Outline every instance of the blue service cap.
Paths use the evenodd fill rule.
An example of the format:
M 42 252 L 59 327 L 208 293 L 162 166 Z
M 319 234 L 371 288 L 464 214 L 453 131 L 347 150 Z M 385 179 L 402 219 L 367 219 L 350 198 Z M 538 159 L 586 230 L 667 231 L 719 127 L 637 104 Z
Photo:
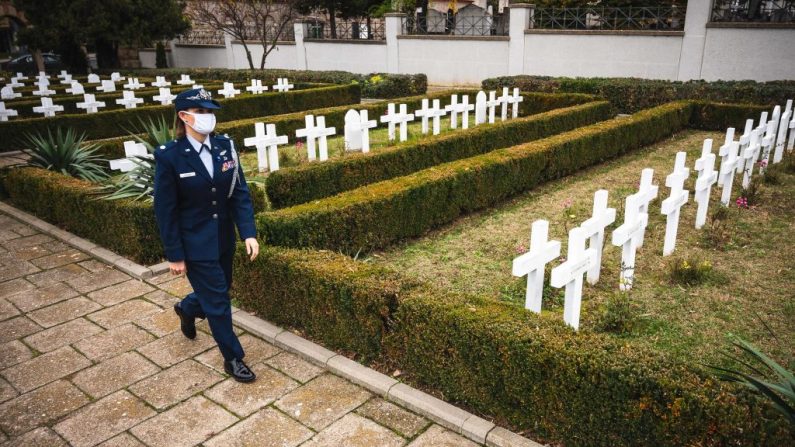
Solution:
M 215 100 L 213 100 L 211 94 L 203 88 L 199 89 L 192 89 L 179 93 L 175 98 L 174 102 L 176 111 L 185 110 L 189 108 L 197 108 L 220 109 L 221 107 L 219 103 Z

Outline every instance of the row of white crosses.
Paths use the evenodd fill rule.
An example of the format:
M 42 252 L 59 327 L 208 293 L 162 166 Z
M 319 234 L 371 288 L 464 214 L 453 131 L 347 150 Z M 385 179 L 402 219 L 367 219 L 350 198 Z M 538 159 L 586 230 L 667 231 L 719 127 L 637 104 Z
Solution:
M 275 124 L 255 123 L 255 137 L 244 138 L 244 146 L 249 147 L 255 147 L 257 151 L 258 169 L 261 173 L 267 170 L 273 172 L 279 169 L 278 145 L 288 144 L 288 137 L 277 135 Z M 324 161 L 328 159 L 328 145 L 327 138 L 336 134 L 336 129 L 332 127 L 326 127 L 324 116 L 305 115 L 305 121 L 306 127 L 302 129 L 296 129 L 296 138 L 306 138 L 308 158 L 311 162 L 317 159 Z
M 780 162 L 783 157 L 785 145 L 789 153 L 795 145 L 795 120 L 793 116 L 792 101 L 788 101 L 782 114 L 778 105 L 773 114 L 773 120 L 767 121 L 767 112 L 763 113 L 758 127 L 752 130 L 753 120 L 747 121 L 745 133 L 738 141 L 734 141 L 734 128 L 727 129 L 726 138 L 717 155 L 721 157 L 721 167 L 715 171 L 716 154 L 712 153 L 713 139 L 705 139 L 699 159 L 695 161 L 694 170 L 698 173 L 695 185 L 694 200 L 697 204 L 695 226 L 698 230 L 705 225 L 712 186 L 716 184 L 723 188 L 720 203 L 728 207 L 735 175 L 742 169 L 746 188 L 754 165 L 760 155 L 769 157 L 773 150 L 773 163 Z M 607 207 L 608 191 L 600 190 L 595 193 L 592 217 L 569 232 L 567 260 L 551 270 L 550 285 L 558 288 L 565 287 L 564 323 L 578 330 L 584 274 L 591 285 L 599 280 L 605 229 L 616 220 L 616 209 Z M 624 222 L 612 232 L 612 244 L 622 248 L 619 288 L 625 291 L 632 288 L 634 277 L 636 251 L 642 246 L 649 216 L 649 204 L 657 197 L 659 187 L 652 184 L 654 170 L 647 168 L 642 171 L 639 190 L 625 199 Z M 545 266 L 560 256 L 561 242 L 548 239 L 549 223 L 545 219 L 533 222 L 529 250 L 513 260 L 512 271 L 513 276 L 527 276 L 526 308 L 538 314 L 541 310 Z M 662 256 L 672 255 L 675 246 L 681 209 L 688 201 L 690 192 L 684 189 L 684 183 L 689 178 L 690 170 L 686 165 L 686 152 L 677 152 L 673 170 L 666 178 L 665 186 L 670 188 L 670 195 L 661 203 L 661 213 L 666 216 L 666 228 Z M 760 140 L 763 130 L 765 137 Z

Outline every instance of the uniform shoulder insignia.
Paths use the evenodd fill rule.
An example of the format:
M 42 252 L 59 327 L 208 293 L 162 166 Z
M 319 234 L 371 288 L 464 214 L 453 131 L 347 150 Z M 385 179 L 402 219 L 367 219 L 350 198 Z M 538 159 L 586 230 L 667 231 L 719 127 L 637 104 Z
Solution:
M 173 140 L 159 146 L 157 147 L 161 150 L 167 150 L 171 148 L 176 146 L 176 144 L 177 140 Z
M 229 140 L 231 139 L 228 134 L 217 134 L 214 136 L 218 139 L 223 140 Z

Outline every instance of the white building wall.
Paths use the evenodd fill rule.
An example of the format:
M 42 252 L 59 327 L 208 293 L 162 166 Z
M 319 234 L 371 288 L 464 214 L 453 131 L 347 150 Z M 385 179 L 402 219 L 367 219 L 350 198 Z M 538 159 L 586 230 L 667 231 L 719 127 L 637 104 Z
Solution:
M 762 81 L 795 79 L 795 29 L 747 28 L 707 28 L 706 40 L 703 61 L 701 69 L 701 77 L 707 81 L 722 80 L 749 80 Z
M 387 48 L 385 43 L 350 43 L 342 41 L 328 41 L 304 40 L 307 66 L 308 70 L 340 70 L 363 74 L 387 71 Z
M 268 54 L 265 64 L 265 68 L 292 69 L 296 69 L 296 45 L 292 43 L 280 43 Z M 244 46 L 240 42 L 234 41 L 231 43 L 232 65 L 227 68 L 241 68 L 245 69 L 250 68 L 246 55 Z M 251 51 L 253 63 L 258 69 L 263 51 L 262 45 L 255 43 L 248 43 L 249 51 Z
M 182 45 L 176 44 L 172 46 L 172 55 L 173 67 L 208 68 L 226 68 L 226 48 L 217 46 L 195 45 Z
M 425 73 L 430 83 L 449 85 L 479 84 L 483 79 L 507 74 L 509 45 L 507 38 L 440 38 L 426 37 L 422 38 L 398 36 L 399 73 Z

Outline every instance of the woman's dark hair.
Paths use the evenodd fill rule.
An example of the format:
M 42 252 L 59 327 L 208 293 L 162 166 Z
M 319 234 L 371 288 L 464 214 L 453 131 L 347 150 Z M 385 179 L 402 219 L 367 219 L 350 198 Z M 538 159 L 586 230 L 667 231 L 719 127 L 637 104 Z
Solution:
M 186 133 L 185 128 L 185 124 L 183 120 L 179 116 L 177 111 L 176 113 L 174 127 L 174 138 L 177 139 L 184 137 Z

